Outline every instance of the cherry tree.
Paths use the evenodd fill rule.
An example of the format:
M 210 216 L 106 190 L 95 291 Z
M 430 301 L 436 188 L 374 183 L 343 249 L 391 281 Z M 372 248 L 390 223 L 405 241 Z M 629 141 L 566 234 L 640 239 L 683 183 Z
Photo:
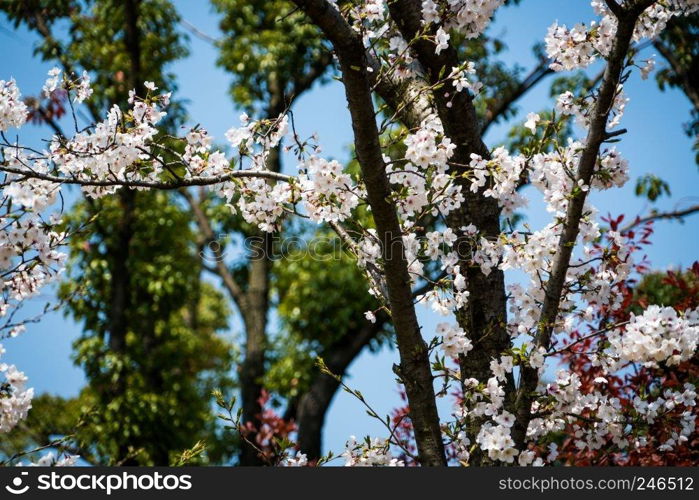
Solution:
M 451 460 L 471 465 L 500 464 L 541 465 L 555 461 L 558 454 L 550 436 L 570 429 L 577 451 L 625 453 L 640 446 L 667 453 L 696 432 L 696 391 L 691 382 L 662 389 L 662 398 L 631 383 L 623 396 L 606 389 L 636 367 L 671 370 L 695 357 L 699 338 L 699 312 L 694 304 L 681 308 L 651 306 L 624 316 L 629 279 L 637 267 L 635 233 L 615 226 L 604 230 L 588 195 L 593 191 L 620 188 L 629 178 L 629 164 L 614 145 L 626 130 L 619 128 L 628 100 L 623 87 L 631 71 L 647 76 L 654 62 L 637 60 L 635 45 L 658 36 L 671 19 L 699 11 L 698 0 L 592 0 L 592 22 L 568 27 L 554 23 L 543 36 L 550 69 L 558 73 L 586 67 L 601 58 L 605 69 L 593 88 L 561 94 L 550 112 L 527 114 L 525 144 L 517 153 L 485 145 L 476 109 L 483 85 L 476 77 L 478 61 L 464 61 L 457 42 L 481 36 L 502 0 L 408 0 L 352 2 L 325 0 L 293 0 L 297 7 L 323 32 L 337 58 L 350 114 L 359 173 L 354 174 L 322 154 L 322 137 L 299 137 L 290 112 L 256 121 L 245 115 L 225 135 L 232 154 L 213 148 L 213 138 L 199 125 L 177 138 L 159 131 L 171 97 L 149 82 L 130 94 L 129 109 L 112 108 L 103 120 L 67 136 L 54 136 L 42 150 L 29 147 L 5 133 L 26 123 L 28 113 L 14 81 L 0 81 L 0 122 L 3 182 L 3 288 L 0 312 L 11 335 L 24 328 L 12 319 L 19 305 L 60 273 L 65 258 L 60 249 L 70 235 L 61 233 L 58 198 L 63 185 L 78 185 L 89 198 L 112 196 L 120 190 L 174 190 L 204 185 L 260 231 L 275 233 L 286 218 L 301 215 L 332 228 L 355 256 L 379 305 L 364 316 L 371 323 L 379 311 L 391 317 L 400 361 L 393 369 L 405 390 L 407 410 L 414 451 L 389 424 L 387 437 L 348 442 L 344 456 L 348 465 L 447 465 Z M 26 414 L 32 397 L 17 369 L 2 365 L 8 383 L 2 387 L 0 432 L 7 432 Z M 531 183 L 544 203 L 551 222 L 539 228 L 517 229 L 512 214 L 529 202 L 520 187 Z M 44 92 L 65 89 L 76 107 L 91 98 L 89 75 L 64 74 L 57 68 L 49 73 Z M 268 157 L 284 137 L 299 166 L 297 176 L 270 170 Z M 445 317 L 435 332 L 422 332 L 415 305 L 424 304 Z M 436 399 L 452 389 L 458 394 L 452 415 L 441 422 Z M 551 384 L 543 382 L 544 371 L 562 358 L 568 361 Z M 647 432 L 659 420 L 677 431 L 669 438 Z M 574 120 L 580 136 L 563 138 L 560 132 Z M 290 454 L 282 464 L 306 465 L 305 456 Z M 505 281 L 505 273 L 525 275 L 525 281 Z M 595 347 L 581 353 L 575 346 Z

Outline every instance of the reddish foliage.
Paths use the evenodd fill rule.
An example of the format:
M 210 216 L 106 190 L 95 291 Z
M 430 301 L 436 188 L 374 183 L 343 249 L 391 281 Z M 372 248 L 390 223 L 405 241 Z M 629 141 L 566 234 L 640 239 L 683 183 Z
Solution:
M 640 366 L 630 366 L 618 376 L 603 375 L 602 369 L 591 364 L 589 354 L 602 346 L 606 327 L 627 321 L 634 307 L 646 308 L 649 304 L 646 297 L 635 293 L 639 281 L 632 277 L 619 286 L 618 290 L 623 298 L 621 307 L 613 310 L 606 304 L 596 304 L 596 325 L 590 325 L 591 332 L 573 332 L 570 337 L 559 342 L 555 349 L 567 349 L 561 353 L 562 363 L 579 375 L 582 383 L 581 392 L 588 393 L 600 388 L 593 381 L 602 374 L 607 380 L 606 388 L 609 395 L 620 399 L 623 408 L 631 408 L 633 399 L 640 390 L 648 391 L 652 389 L 680 389 L 687 381 L 699 386 L 699 360 L 696 356 L 691 360 L 674 367 L 647 368 Z M 699 461 L 699 438 L 695 432 L 692 439 L 666 452 L 658 452 L 656 442 L 621 452 L 614 451 L 607 447 L 593 451 L 587 449 L 580 451 L 574 444 L 572 424 L 562 434 L 557 463 L 579 466 L 596 465 L 696 465 Z M 663 283 L 671 286 L 679 292 L 677 299 L 671 306 L 680 311 L 699 307 L 699 262 L 695 262 L 689 270 L 694 279 L 688 281 L 685 273 L 668 271 Z M 650 237 L 653 232 L 653 225 L 650 221 L 637 229 L 623 230 L 622 225 L 625 216 L 621 215 L 615 218 L 609 216 L 603 219 L 612 231 L 621 231 L 629 238 L 631 253 L 638 254 L 644 246 L 651 244 Z M 394 437 L 400 441 L 407 450 L 414 454 L 414 437 L 405 392 L 400 393 L 405 404 L 392 412 L 392 423 L 395 428 Z M 678 414 L 685 410 L 676 409 L 666 413 L 646 429 L 640 430 L 642 435 L 655 436 L 663 443 L 678 427 L 668 423 L 679 421 Z M 635 254 L 636 261 L 633 266 L 634 275 L 642 276 L 650 271 L 650 265 L 645 255 L 639 260 Z M 605 252 L 614 257 L 619 249 L 614 245 L 607 247 L 597 243 L 596 250 L 600 255 Z M 546 456 L 548 452 L 545 442 L 537 449 L 539 456 Z M 454 446 L 447 446 L 447 452 L 451 461 L 456 459 Z M 409 465 L 417 464 L 403 452 L 401 458 Z M 462 396 L 456 392 L 454 397 L 457 402 Z M 693 413 L 699 412 L 699 407 L 694 406 Z
M 288 440 L 291 433 L 296 432 L 296 426 L 294 422 L 286 420 L 270 407 L 266 406 L 270 399 L 269 391 L 263 390 L 258 401 L 263 410 L 258 416 L 260 423 L 259 428 L 256 428 L 253 422 L 245 422 L 242 427 L 241 432 L 242 436 L 246 439 L 254 438 L 254 444 L 258 449 L 264 461 L 270 464 L 277 464 L 283 457 L 284 448 L 279 446 L 280 442 Z
M 29 111 L 28 120 L 35 125 L 40 125 L 52 121 L 59 120 L 66 112 L 66 108 L 64 104 L 69 95 L 63 90 L 56 90 L 47 98 L 42 102 L 39 98 L 29 97 L 25 101 Z
M 403 387 L 399 386 L 399 394 L 402 401 L 402 405 L 394 409 L 391 414 L 391 423 L 393 431 L 393 439 L 401 443 L 404 448 L 414 456 L 417 452 L 415 444 L 412 422 L 409 417 L 409 407 L 407 401 L 407 395 Z M 417 464 L 404 450 L 399 448 L 397 451 L 397 458 L 403 460 L 407 466 L 416 466 Z
M 686 409 L 678 408 L 666 413 L 642 431 L 642 435 L 653 436 L 656 440 L 644 446 L 633 446 L 622 452 L 606 449 L 581 451 L 575 446 L 573 437 L 566 437 L 560 449 L 559 460 L 570 465 L 666 465 L 681 466 L 699 464 L 699 437 L 694 433 L 693 438 L 670 451 L 662 452 L 657 451 L 657 443 L 666 441 L 678 428 L 679 415 Z M 673 389 L 679 391 L 686 382 L 696 384 L 699 379 L 699 360 L 696 356 L 692 359 L 673 367 L 663 366 L 652 368 L 635 365 L 629 365 L 623 376 L 604 376 L 608 380 L 607 391 L 610 396 L 619 398 L 623 408 L 632 408 L 633 398 L 641 391 Z M 601 369 L 591 365 L 588 353 L 600 347 L 604 340 L 604 335 L 591 338 L 574 343 L 586 335 L 576 331 L 566 345 L 576 344 L 564 353 L 564 362 L 568 364 L 571 370 L 580 376 L 582 383 L 581 393 L 593 392 L 594 379 L 602 374 Z M 597 329 L 602 330 L 606 326 L 628 321 L 633 307 L 646 308 L 649 304 L 647 297 L 635 293 L 637 286 L 637 280 L 628 280 L 619 290 L 623 296 L 623 306 L 616 310 L 610 310 L 604 305 L 600 305 L 598 314 L 599 322 Z M 679 292 L 677 301 L 670 305 L 679 312 L 699 306 L 699 262 L 695 262 L 689 270 L 697 279 L 689 283 L 683 273 L 668 271 L 663 283 L 671 286 Z M 652 223 L 647 223 L 642 229 L 633 251 L 639 251 L 643 245 L 649 244 L 648 238 L 652 232 Z M 644 257 L 641 265 L 635 266 L 636 273 L 643 274 L 649 270 Z M 616 219 L 606 219 L 612 229 L 618 228 L 622 220 L 622 216 Z M 638 237 L 633 230 L 625 234 L 632 239 Z M 563 434 L 572 435 L 572 426 Z M 699 409 L 695 406 L 692 411 L 699 416 Z

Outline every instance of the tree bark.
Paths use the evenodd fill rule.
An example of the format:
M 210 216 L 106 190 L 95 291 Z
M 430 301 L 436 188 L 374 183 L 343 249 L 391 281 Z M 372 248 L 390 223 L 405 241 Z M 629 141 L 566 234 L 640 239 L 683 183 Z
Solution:
M 269 304 L 269 296 L 272 247 L 272 234 L 267 232 L 256 231 L 253 237 L 258 239 L 263 244 L 256 248 L 250 261 L 249 276 L 243 302 L 240 306 L 245 328 L 245 357 L 240 368 L 242 420 L 245 424 L 250 424 L 253 430 L 248 434 L 247 439 L 255 444 L 258 431 L 262 424 L 260 417 L 262 413 L 262 407 L 259 401 L 264 387 L 262 381 L 264 375 L 267 344 L 267 315 Z M 247 443 L 243 443 L 239 457 L 241 466 L 259 466 L 265 463 L 255 448 Z M 278 172 L 281 168 L 281 161 L 279 147 L 270 151 L 268 162 L 269 169 Z
M 381 246 L 390 310 L 395 329 L 400 361 L 400 366 L 393 367 L 405 385 L 418 451 L 419 462 L 424 466 L 444 466 L 446 462 L 434 392 L 428 349 L 422 337 L 416 315 L 411 292 L 410 278 L 405 257 L 401 229 L 395 208 L 388 200 L 390 189 L 381 150 L 367 71 L 368 64 L 363 46 L 336 9 L 324 0 L 293 0 L 320 27 L 333 44 L 339 59 L 343 82 L 351 116 L 356 154 L 367 189 L 367 193 Z
M 115 247 L 107 251 L 112 256 L 111 281 L 111 312 L 109 330 L 109 346 L 111 351 L 117 354 L 124 354 L 126 347 L 126 336 L 128 329 L 128 322 L 127 313 L 130 307 L 131 289 L 131 275 L 129 263 L 130 257 L 130 245 L 134 235 L 133 224 L 135 215 L 136 193 L 128 188 L 122 188 L 119 192 L 119 199 L 122 212 L 118 223 Z M 140 35 L 138 29 L 138 0 L 127 0 L 123 3 L 125 23 L 124 28 L 126 49 L 128 54 L 130 66 L 128 81 L 132 89 L 143 89 L 141 65 L 141 58 Z M 123 465 L 139 465 L 134 457 L 130 457 L 129 442 L 119 444 L 119 458 L 123 459 Z M 127 389 L 117 382 L 112 390 L 122 393 Z M 159 462 L 163 457 L 153 457 L 158 465 L 167 465 L 167 456 L 164 463 Z M 113 391 L 108 391 L 107 398 L 111 400 L 114 395 Z
M 267 340 L 266 332 L 269 288 L 269 269 L 271 264 L 269 257 L 271 242 L 271 233 L 263 233 L 259 235 L 263 243 L 258 255 L 254 256 L 250 264 L 250 275 L 242 311 L 245 328 L 245 357 L 240 368 L 240 374 L 242 413 L 242 419 L 245 424 L 251 424 L 253 430 L 247 435 L 247 439 L 254 443 L 258 432 L 262 424 L 260 418 L 262 411 L 260 400 L 263 388 L 262 379 L 265 372 L 265 356 Z M 244 442 L 240 454 L 240 466 L 257 466 L 265 464 L 256 449 Z
M 474 223 L 482 236 L 490 240 L 496 239 L 500 233 L 500 209 L 496 199 L 483 196 L 482 191 L 474 193 L 470 192 L 470 184 L 462 175 L 456 179 L 461 186 L 465 201 L 460 208 L 449 214 L 446 222 L 459 238 L 456 243 L 461 269 L 466 278 L 469 297 L 467 306 L 456 312 L 456 318 L 460 326 L 466 331 L 475 348 L 466 356 L 460 356 L 461 379 L 473 377 L 483 382 L 492 376 L 490 369 L 490 362 L 510 346 L 510 338 L 506 328 L 506 300 L 504 274 L 500 269 L 493 269 L 487 276 L 471 264 L 470 248 L 461 228 Z M 452 160 L 452 169 L 460 173 L 468 169 L 471 154 L 477 154 L 485 158 L 490 158 L 489 150 L 482 140 L 478 117 L 470 95 L 466 91 L 451 93 L 447 98 L 443 90 L 433 91 L 433 99 L 446 134 L 456 146 Z M 416 0 L 398 0 L 389 4 L 390 13 L 406 41 L 411 42 L 413 50 L 426 73 L 429 82 L 434 85 L 450 73 L 452 68 L 459 66 L 458 54 L 451 45 L 439 54 L 435 54 L 435 44 L 430 40 L 418 37 L 422 29 L 420 2 Z M 514 380 L 509 376 L 505 389 L 509 394 L 514 391 Z M 472 440 L 480 422 L 473 422 L 470 431 Z M 481 457 L 477 452 L 470 461 L 475 464 L 480 463 Z

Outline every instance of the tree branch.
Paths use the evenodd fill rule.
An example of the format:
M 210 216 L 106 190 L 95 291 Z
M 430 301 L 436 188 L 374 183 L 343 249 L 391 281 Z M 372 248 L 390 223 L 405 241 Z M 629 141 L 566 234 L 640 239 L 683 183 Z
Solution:
M 696 72 L 690 72 L 686 71 L 671 49 L 660 40 L 656 39 L 653 43 L 654 46 L 663 57 L 670 65 L 672 69 L 677 76 L 680 86 L 685 94 L 690 100 L 695 110 L 699 111 L 699 77 Z
M 245 294 L 234 278 L 224 261 L 221 249 L 214 252 L 215 266 L 210 268 L 212 272 L 219 276 L 224 284 L 232 299 L 240 309 L 246 308 L 245 299 Z M 185 199 L 188 203 L 194 215 L 198 228 L 202 233 L 207 243 L 215 242 L 217 239 L 209 220 L 197 201 L 185 188 L 178 191 Z
M 649 215 L 642 217 L 638 217 L 632 222 L 628 224 L 619 230 L 620 234 L 627 232 L 633 228 L 651 221 L 667 219 L 682 219 L 685 217 L 699 212 L 699 204 L 688 207 L 686 209 L 664 212 L 653 212 Z
M 504 113 L 510 109 L 512 105 L 540 82 L 545 77 L 553 73 L 549 66 L 550 62 L 548 59 L 544 59 L 523 79 L 515 89 L 496 102 L 494 106 L 487 111 L 485 120 L 482 127 L 481 135 L 485 135 L 490 126 L 496 122 Z
M 573 250 L 580 228 L 580 223 L 588 190 L 580 189 L 580 183 L 589 187 L 601 145 L 607 136 L 606 127 L 622 72 L 624 61 L 629 50 L 636 20 L 641 13 L 640 6 L 636 4 L 630 13 L 619 19 L 617 30 L 596 101 L 592 110 L 588 134 L 579 161 L 573 190 L 570 194 L 562 231 L 558 243 L 549 278 L 545 286 L 545 296 L 534 341 L 536 346 L 548 349 L 559 311 L 560 302 L 564 291 L 565 280 Z M 513 428 L 513 438 L 520 449 L 526 441 L 526 432 L 531 416 L 531 406 L 538 381 L 538 370 L 529 366 L 523 366 L 521 370 L 521 383 L 517 393 L 516 404 L 516 422 Z
M 5 165 L 0 165 L 0 171 L 19 175 L 25 178 L 31 178 L 44 180 L 60 184 L 100 187 L 107 187 L 118 186 L 132 188 L 147 188 L 165 190 L 173 190 L 191 186 L 208 186 L 222 183 L 237 178 L 261 178 L 289 182 L 293 182 L 295 177 L 289 175 L 268 171 L 240 170 L 218 176 L 182 178 L 172 181 L 148 181 L 117 179 L 98 180 L 94 179 L 81 179 L 74 177 L 57 176 Z
M 605 3 L 612 13 L 618 18 L 622 16 L 624 12 L 624 11 L 620 4 L 617 3 L 616 0 L 605 0 Z
M 189 22 L 185 19 L 180 19 L 180 24 L 195 36 L 200 39 L 208 43 L 209 43 L 215 47 L 219 47 L 221 40 L 216 38 L 201 31 L 196 26 Z
M 336 9 L 325 0 L 293 0 L 326 35 L 332 43 L 338 56 L 353 127 L 356 153 L 366 186 L 368 197 L 382 249 L 390 308 L 395 329 L 400 359 L 399 371 L 406 388 L 420 461 L 423 466 L 446 466 L 446 459 L 437 410 L 427 346 L 422 338 L 412 298 L 409 275 L 403 245 L 402 234 L 395 207 L 388 201 L 390 190 L 380 145 L 367 68 L 368 63 L 363 45 L 358 41 L 355 33 Z

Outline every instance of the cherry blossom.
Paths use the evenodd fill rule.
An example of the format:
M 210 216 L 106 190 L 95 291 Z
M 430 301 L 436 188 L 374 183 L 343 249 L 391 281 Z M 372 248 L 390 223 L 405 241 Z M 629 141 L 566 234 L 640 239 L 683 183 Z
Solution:
M 448 42 L 451 36 L 448 34 L 440 27 L 437 31 L 435 39 L 435 45 L 436 43 L 435 52 L 437 54 L 441 53 L 440 52 L 448 47 Z
M 441 323 L 437 325 L 437 333 L 442 336 L 442 349 L 447 356 L 454 358 L 458 357 L 460 355 L 466 355 L 473 347 L 472 342 L 468 339 L 466 334 L 460 327 L 446 323 Z
M 371 223 L 363 223 L 357 212 L 367 203 L 370 184 L 337 161 L 323 156 L 314 136 L 306 142 L 294 132 L 285 150 L 294 154 L 299 174 L 282 174 L 270 166 L 270 151 L 286 141 L 291 123 L 287 112 L 268 120 L 255 120 L 244 114 L 225 134 L 228 150 L 217 150 L 214 138 L 201 126 L 186 129 L 173 148 L 162 139 L 161 128 L 172 95 L 145 81 L 145 97 L 130 91 L 128 106 L 110 108 L 101 121 L 65 137 L 53 136 L 44 151 L 3 140 L 1 168 L 4 174 L 0 255 L 2 266 L 0 317 L 6 317 L 61 273 L 66 256 L 60 250 L 70 236 L 56 229 L 61 217 L 57 204 L 63 184 L 78 184 L 88 198 L 108 197 L 121 189 L 169 189 L 205 186 L 248 223 L 266 232 L 278 231 L 288 216 L 299 215 L 332 227 L 349 247 L 369 280 L 370 291 L 385 307 L 390 295 L 386 278 L 392 242 L 399 242 L 408 298 L 445 316 L 429 349 L 433 370 L 446 384 L 457 383 L 460 391 L 451 420 L 443 426 L 458 460 L 468 465 L 475 446 L 491 461 L 526 466 L 554 462 L 560 450 L 554 445 L 546 453 L 541 445 L 553 433 L 570 432 L 576 450 L 598 450 L 607 445 L 623 451 L 653 439 L 636 435 L 634 430 L 659 420 L 674 418 L 673 432 L 656 445 L 659 452 L 673 450 L 695 432 L 696 388 L 691 384 L 623 398 L 605 392 L 629 366 L 676 366 L 694 357 L 699 343 L 699 310 L 651 306 L 625 321 L 590 334 L 600 348 L 589 356 L 590 384 L 571 366 L 559 370 L 553 382 L 540 381 L 550 359 L 572 349 L 579 333 L 624 307 L 624 289 L 634 272 L 636 244 L 630 234 L 602 226 L 587 193 L 622 187 L 629 179 L 629 164 L 620 151 L 604 142 L 620 124 L 629 101 L 620 78 L 578 96 L 569 91 L 558 96 L 550 114 L 527 113 L 525 146 L 516 154 L 503 147 L 469 149 L 466 154 L 456 154 L 463 144 L 448 135 L 445 109 L 431 108 L 408 126 L 390 120 L 376 140 L 380 149 L 369 166 L 385 176 L 379 197 L 392 208 L 391 242 Z M 401 36 L 383 0 L 373 0 L 338 11 L 378 58 L 371 73 L 397 75 L 407 84 L 426 77 L 410 42 Z M 454 361 L 472 360 L 479 343 L 462 323 L 454 323 L 476 303 L 469 290 L 473 277 L 495 277 L 502 271 L 522 278 L 507 282 L 506 315 L 498 326 L 511 346 L 487 357 L 479 381 Z M 604 2 L 594 0 L 591 7 L 600 19 L 567 27 L 553 23 L 544 39 L 553 70 L 583 69 L 599 58 L 608 58 L 619 26 Z M 502 0 L 424 0 L 421 4 L 422 28 L 440 56 L 458 36 L 472 38 L 484 32 Z M 6 381 L 0 393 L 0 433 L 11 430 L 31 409 L 32 389 L 25 389 L 26 378 L 14 366 L 0 365 Z M 348 466 L 404 466 L 407 462 L 393 452 L 400 444 L 392 437 L 348 441 L 343 457 Z M 697 0 L 657 1 L 638 18 L 632 40 L 655 37 L 673 16 L 699 10 Z M 482 98 L 474 63 L 456 63 L 439 77 L 447 103 Z M 28 110 L 14 81 L 0 81 L 0 132 L 23 126 Z M 54 67 L 42 89 L 45 95 L 64 90 L 77 105 L 91 98 L 90 74 L 66 75 Z M 475 200 L 488 202 L 504 220 L 493 229 L 477 226 L 466 219 L 453 224 L 449 216 Z M 549 219 L 536 227 L 511 227 L 512 216 L 532 198 L 544 203 Z M 515 413 L 507 399 L 517 373 L 534 373 L 533 399 Z M 540 137 L 541 130 L 566 124 L 574 118 L 583 131 L 581 138 Z M 559 278 L 555 310 L 544 318 L 554 275 Z M 307 466 L 308 458 L 300 452 L 281 461 L 285 466 Z M 56 458 L 46 455 L 39 464 L 71 464 L 76 457 Z M 600 138 L 591 150 L 587 133 L 601 127 Z M 639 71 L 645 78 L 655 65 L 650 58 Z M 23 325 L 7 324 L 11 336 L 21 332 Z M 366 311 L 365 320 L 376 323 L 375 311 Z M 570 248 L 563 268 L 558 257 Z M 597 108 L 606 94 L 604 116 Z M 590 159 L 586 173 L 579 167 Z M 534 189 L 521 191 L 525 181 Z
M 524 122 L 524 127 L 529 129 L 532 133 L 532 134 L 536 133 L 536 129 L 537 125 L 540 119 L 540 115 L 535 113 L 530 113 L 527 115 L 527 119 L 525 123 Z
M 633 315 L 629 324 L 622 330 L 616 330 L 607 337 L 610 343 L 609 354 L 613 359 L 618 359 L 621 363 L 630 361 L 645 364 L 663 362 L 671 366 L 693 357 L 699 343 L 699 311 L 694 310 L 686 311 L 684 316 L 680 316 L 673 308 L 650 305 L 640 316 Z
M 388 441 L 377 438 L 372 439 L 368 439 L 364 442 L 358 443 L 353 435 L 345 445 L 345 450 L 342 455 L 345 459 L 345 466 L 362 467 L 367 467 L 386 466 L 390 467 L 403 466 L 404 462 L 392 456 Z
M 0 363 L 0 372 L 4 377 L 4 383 L 0 384 L 0 433 L 4 433 L 8 432 L 27 416 L 27 414 L 31 407 L 31 403 L 33 396 L 33 389 L 24 387 L 28 378 L 13 365 L 8 365 L 4 363 Z M 1 343 L 0 345 L 0 357 L 5 351 Z
M 0 79 L 0 132 L 3 132 L 12 127 L 20 128 L 26 122 L 28 111 L 26 106 L 21 99 L 21 95 L 15 81 L 13 80 L 6 81 Z

